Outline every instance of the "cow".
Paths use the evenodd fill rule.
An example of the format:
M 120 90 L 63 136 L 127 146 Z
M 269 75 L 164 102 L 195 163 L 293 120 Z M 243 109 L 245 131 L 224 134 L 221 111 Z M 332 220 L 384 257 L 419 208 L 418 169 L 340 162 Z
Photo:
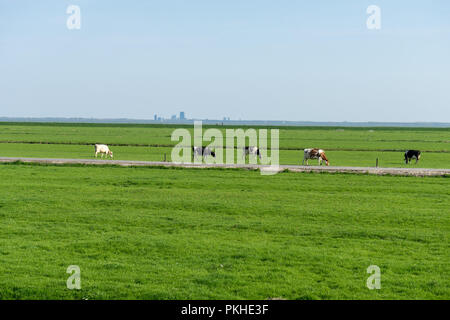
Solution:
M 192 156 L 193 160 L 194 158 L 198 160 L 198 156 L 202 156 L 205 160 L 208 156 L 212 156 L 214 159 L 216 156 L 214 151 L 213 151 L 208 147 L 203 147 L 205 146 L 199 147 L 193 146 L 192 149 Z
M 416 165 L 419 160 L 421 155 L 421 152 L 418 150 L 407 150 L 404 155 L 406 165 L 407 164 L 413 159 L 411 158 L 415 158 L 416 162 L 415 161 Z
M 243 147 L 243 157 L 244 159 L 246 155 L 251 155 L 256 157 L 257 155 L 261 160 L 261 156 L 260 149 L 258 147 L 252 146 L 245 146 L 247 147 Z
M 306 160 L 306 165 L 308 165 L 308 160 L 311 159 L 318 159 L 319 161 L 319 165 L 321 165 L 323 160 L 325 160 L 327 167 L 329 164 L 329 162 L 324 152 L 324 150 L 315 148 L 310 148 L 308 149 L 304 149 L 304 156 L 302 164 L 303 166 Z
M 99 153 L 101 154 L 101 158 L 103 158 L 103 154 L 105 154 L 107 158 L 109 154 L 110 158 L 111 156 L 111 160 L 113 157 L 113 153 L 109 148 L 107 145 L 103 144 L 95 144 L 95 156 L 97 159 L 97 154 Z

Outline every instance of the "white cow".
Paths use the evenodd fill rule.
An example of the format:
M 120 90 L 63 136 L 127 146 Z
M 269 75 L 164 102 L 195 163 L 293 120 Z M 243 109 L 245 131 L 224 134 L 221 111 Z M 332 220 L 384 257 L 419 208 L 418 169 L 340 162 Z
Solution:
M 111 160 L 113 157 L 113 153 L 109 148 L 107 145 L 103 144 L 95 144 L 95 156 L 97 159 L 97 154 L 99 153 L 101 154 L 101 158 L 103 158 L 103 154 L 105 154 L 107 158 L 109 154 L 110 158 L 111 156 Z

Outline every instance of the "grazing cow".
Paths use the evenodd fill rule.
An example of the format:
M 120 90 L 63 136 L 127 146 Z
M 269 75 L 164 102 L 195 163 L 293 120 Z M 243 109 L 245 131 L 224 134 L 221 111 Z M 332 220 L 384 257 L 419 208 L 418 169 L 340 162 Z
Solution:
M 406 165 L 407 164 L 414 158 L 416 159 L 416 165 L 419 160 L 421 155 L 421 152 L 418 150 L 407 150 L 404 155 L 405 161 Z
M 319 161 L 319 165 L 323 164 L 322 163 L 322 160 L 325 160 L 327 167 L 329 164 L 329 162 L 323 150 L 321 149 L 313 148 L 309 148 L 311 149 L 304 149 L 304 156 L 302 164 L 302 166 L 305 162 L 306 160 L 306 165 L 308 165 L 308 160 L 311 159 L 318 159 Z
M 105 154 L 107 158 L 109 154 L 110 158 L 111 156 L 111 160 L 113 157 L 113 153 L 109 148 L 107 145 L 103 144 L 95 144 L 95 156 L 97 159 L 97 154 L 99 153 L 101 154 L 101 158 L 103 158 L 103 154 Z
M 257 155 L 261 160 L 261 156 L 260 149 L 258 147 L 252 146 L 245 146 L 247 147 L 243 147 L 243 157 L 244 159 L 246 155 L 251 155 L 256 157 Z
M 192 158 L 198 159 L 198 156 L 202 156 L 205 160 L 208 156 L 212 156 L 214 159 L 216 156 L 214 151 L 213 151 L 208 147 L 203 147 L 205 146 L 199 147 L 194 146 L 192 147 L 193 155 L 192 153 Z

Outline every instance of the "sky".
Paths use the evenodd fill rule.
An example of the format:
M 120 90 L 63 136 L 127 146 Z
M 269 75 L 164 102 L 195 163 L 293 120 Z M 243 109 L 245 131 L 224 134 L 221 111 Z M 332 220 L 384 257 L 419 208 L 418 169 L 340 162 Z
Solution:
M 100 0 L 0 0 L 0 117 L 70 117 L 152 119 L 155 113 L 165 118 L 184 110 L 188 118 L 219 119 L 226 117 L 237 120 L 349 121 L 411 122 L 450 122 L 450 1 L 372 0 L 315 1 L 285 0 L 134 0 L 127 1 Z M 368 29 L 366 22 L 370 15 L 366 11 L 371 4 L 380 7 L 381 29 Z M 68 29 L 67 21 L 70 16 L 66 11 L 71 4 L 80 7 L 80 29 Z

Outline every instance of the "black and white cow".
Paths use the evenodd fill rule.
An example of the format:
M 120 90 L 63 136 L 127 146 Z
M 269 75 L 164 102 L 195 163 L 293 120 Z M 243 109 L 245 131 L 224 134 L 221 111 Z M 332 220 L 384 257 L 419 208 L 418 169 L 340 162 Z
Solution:
M 192 149 L 193 154 L 192 155 L 193 160 L 194 158 L 198 160 L 198 157 L 201 156 L 205 159 L 209 156 L 211 156 L 215 159 L 216 155 L 214 151 L 213 151 L 208 147 L 203 147 L 205 146 L 199 147 L 193 146 Z
M 404 155 L 405 161 L 406 164 L 408 164 L 414 157 L 416 161 L 415 163 L 417 163 L 419 161 L 421 154 L 422 153 L 418 150 L 407 150 Z
M 258 147 L 254 146 L 245 146 L 247 147 L 243 147 L 243 157 L 244 159 L 247 155 L 258 156 L 260 160 L 261 159 L 261 155 L 260 150 Z

